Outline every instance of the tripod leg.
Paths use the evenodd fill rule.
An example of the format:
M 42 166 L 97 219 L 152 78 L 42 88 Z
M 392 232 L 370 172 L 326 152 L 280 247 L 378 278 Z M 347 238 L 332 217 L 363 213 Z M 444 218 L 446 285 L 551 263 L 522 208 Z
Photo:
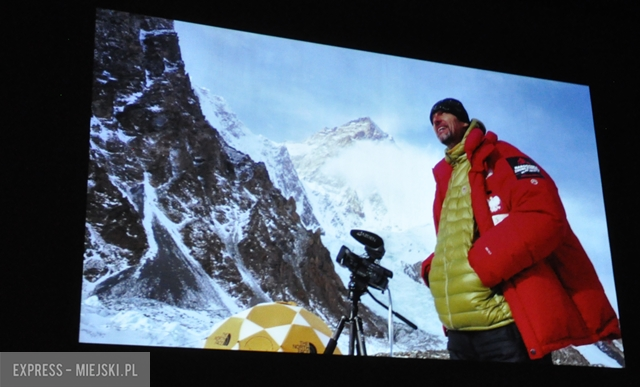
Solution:
M 363 331 L 363 325 L 362 320 L 360 317 L 356 316 L 352 324 L 352 327 L 355 327 L 356 331 L 358 347 L 358 354 L 363 356 L 367 356 L 365 343 Z
M 360 347 L 355 345 L 356 341 L 357 335 L 355 324 L 355 323 L 352 318 L 349 322 L 350 322 L 349 333 L 349 353 L 348 353 L 351 357 L 354 353 L 354 348 L 357 352 L 357 355 L 360 355 Z
M 339 337 L 344 327 L 345 323 L 347 319 L 343 316 L 340 321 L 338 327 L 334 333 L 333 337 L 329 340 L 324 352 L 322 353 L 325 354 L 332 355 L 334 352 L 335 348 L 337 344 L 337 340 Z

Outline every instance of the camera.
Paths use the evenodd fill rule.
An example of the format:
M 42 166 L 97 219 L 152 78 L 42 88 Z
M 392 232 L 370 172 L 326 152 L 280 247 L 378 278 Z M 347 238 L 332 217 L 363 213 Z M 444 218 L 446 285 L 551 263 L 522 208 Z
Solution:
M 342 246 L 336 259 L 338 264 L 349 269 L 356 280 L 360 280 L 377 289 L 383 291 L 387 289 L 389 278 L 393 278 L 393 273 L 389 270 L 379 265 L 379 261 L 385 253 L 383 241 L 380 237 L 373 233 L 362 230 L 351 230 L 351 234 L 354 238 L 365 246 L 367 257 L 362 257 L 354 253 L 346 246 Z

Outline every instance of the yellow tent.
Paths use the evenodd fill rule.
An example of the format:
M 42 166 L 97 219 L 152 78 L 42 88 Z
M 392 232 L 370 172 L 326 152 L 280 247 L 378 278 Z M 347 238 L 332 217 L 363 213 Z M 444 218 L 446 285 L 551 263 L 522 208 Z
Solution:
M 230 317 L 217 326 L 205 342 L 205 348 L 220 349 L 305 353 L 323 353 L 326 345 L 333 334 L 328 326 L 317 316 L 293 303 L 277 302 L 259 304 Z M 335 348 L 334 354 L 340 354 L 339 348 Z

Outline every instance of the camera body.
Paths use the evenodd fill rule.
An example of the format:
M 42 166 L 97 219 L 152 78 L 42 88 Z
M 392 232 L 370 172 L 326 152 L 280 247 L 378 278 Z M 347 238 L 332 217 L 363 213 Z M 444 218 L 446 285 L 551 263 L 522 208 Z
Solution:
M 379 265 L 377 262 L 384 254 L 384 248 L 382 240 L 379 236 L 370 232 L 361 230 L 352 230 L 351 235 L 362 244 L 364 244 L 368 257 L 362 257 L 354 253 L 346 246 L 342 246 L 336 259 L 337 263 L 344 267 L 348 268 L 356 279 L 364 281 L 368 285 L 382 291 L 387 290 L 389 279 L 393 277 L 393 273 L 389 270 Z

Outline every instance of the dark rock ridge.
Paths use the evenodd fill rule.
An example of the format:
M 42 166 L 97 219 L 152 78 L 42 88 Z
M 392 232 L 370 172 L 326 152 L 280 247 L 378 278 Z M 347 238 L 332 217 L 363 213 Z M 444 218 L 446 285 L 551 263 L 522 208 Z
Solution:
M 86 283 L 96 283 L 94 293 L 106 302 L 138 298 L 155 300 L 180 307 L 229 309 L 229 299 L 241 308 L 272 300 L 293 301 L 335 322 L 350 310 L 346 289 L 335 272 L 332 259 L 320 240 L 320 234 L 306 229 L 297 214 L 295 200 L 284 198 L 274 186 L 264 165 L 229 146 L 204 118 L 181 59 L 178 39 L 172 21 L 99 9 L 96 22 L 93 97 L 91 127 L 84 270 Z M 367 333 L 381 336 L 385 328 L 369 310 L 361 307 Z

